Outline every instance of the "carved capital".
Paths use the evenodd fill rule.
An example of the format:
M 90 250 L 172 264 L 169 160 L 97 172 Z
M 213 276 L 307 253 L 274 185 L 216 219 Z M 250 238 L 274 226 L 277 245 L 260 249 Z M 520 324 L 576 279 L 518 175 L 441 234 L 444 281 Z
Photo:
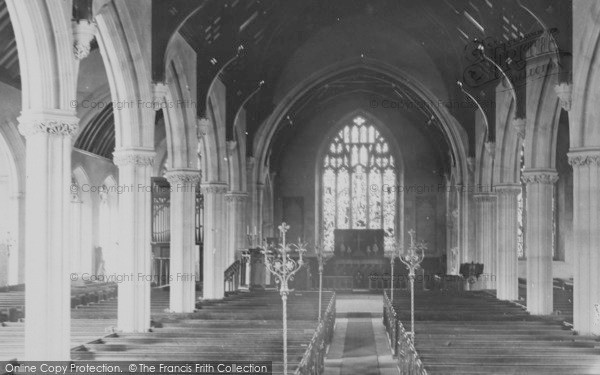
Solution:
M 237 146 L 238 146 L 238 142 L 237 141 L 229 140 L 231 141 L 227 141 L 226 143 L 228 151 L 231 153 L 236 150 Z
M 561 107 L 566 111 L 571 111 L 572 95 L 572 85 L 565 82 L 559 84 L 555 85 L 554 90 L 558 97 Z
M 51 135 L 72 137 L 77 133 L 79 120 L 72 114 L 65 111 L 55 110 L 56 111 L 47 110 L 49 111 L 33 112 L 25 112 L 18 118 L 19 122 L 18 128 L 21 134 L 27 138 L 39 134 L 47 134 Z
M 512 121 L 512 125 L 515 129 L 516 130 L 518 135 L 521 139 L 525 139 L 526 133 L 526 119 L 524 118 L 513 118 Z
M 163 108 L 163 104 L 165 103 L 168 92 L 168 86 L 163 82 L 157 82 L 153 84 L 153 110 L 157 111 Z
M 248 194 L 243 192 L 228 192 L 225 196 L 225 200 L 228 202 L 245 202 L 248 197 Z
M 495 142 L 485 142 L 484 145 L 485 149 L 492 159 L 493 158 L 495 157 Z
M 120 150 L 116 150 L 113 154 L 113 161 L 115 165 L 120 166 L 132 165 L 141 166 L 149 166 L 153 165 L 155 156 L 155 152 L 151 150 L 145 149 L 124 149 Z
M 467 162 L 468 171 L 471 173 L 473 173 L 475 169 L 475 158 L 473 157 L 467 157 L 466 163 Z
M 473 195 L 473 198 L 475 202 L 482 202 L 480 203 L 489 202 L 494 202 L 497 200 L 496 199 L 495 195 L 487 193 L 488 194 L 477 194 Z
M 185 184 L 192 185 L 196 185 L 200 180 L 200 171 L 196 170 L 174 170 L 168 171 L 165 175 L 165 177 L 171 185 L 181 185 Z
M 569 164 L 574 167 L 577 166 L 593 166 L 600 167 L 600 149 L 581 149 L 579 150 L 575 150 L 568 153 Z
M 201 117 L 197 119 L 197 135 L 198 139 L 200 139 L 207 135 L 210 128 L 210 120 L 206 117 Z
M 508 185 L 500 185 L 494 186 L 494 192 L 501 196 L 516 196 L 521 193 L 521 186 L 517 185 L 510 184 Z
M 228 188 L 227 184 L 223 183 L 207 183 L 201 185 L 201 190 L 203 194 L 223 194 L 227 193 Z
M 76 59 L 81 60 L 85 58 L 89 55 L 91 48 L 91 43 L 95 36 L 96 29 L 96 25 L 92 21 L 84 19 L 78 20 L 72 20 L 73 42 L 73 52 Z
M 558 179 L 558 173 L 554 171 L 525 170 L 522 175 L 522 181 L 527 184 L 554 184 Z

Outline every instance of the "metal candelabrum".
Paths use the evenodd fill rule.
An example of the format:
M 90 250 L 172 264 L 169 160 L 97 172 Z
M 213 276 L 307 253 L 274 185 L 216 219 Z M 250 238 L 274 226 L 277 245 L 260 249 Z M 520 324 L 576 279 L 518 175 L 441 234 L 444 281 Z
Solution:
M 323 279 L 324 266 L 327 262 L 333 255 L 332 253 L 326 254 L 323 250 L 323 246 L 319 246 L 316 250 L 316 254 L 318 263 L 319 281 L 319 292 L 318 315 L 318 320 L 321 321 L 322 317 L 322 277 Z
M 268 271 L 275 276 L 276 281 L 279 285 L 279 289 L 282 300 L 283 310 L 283 349 L 284 375 L 287 375 L 287 303 L 287 299 L 289 292 L 289 288 L 288 283 L 300 269 L 304 263 L 303 259 L 303 255 L 306 251 L 306 244 L 299 241 L 296 244 L 292 243 L 286 243 L 286 233 L 291 227 L 284 222 L 278 228 L 281 234 L 282 241 L 281 243 L 270 247 L 264 243 L 262 251 L 264 255 L 265 265 Z M 287 255 L 294 251 L 298 253 L 298 259 L 297 261 Z
M 408 253 L 400 256 L 400 260 L 408 267 L 409 274 L 411 301 L 411 339 L 414 345 L 415 338 L 414 319 L 414 286 L 415 272 L 419 267 L 424 258 L 424 250 L 427 248 L 424 242 L 416 242 L 415 237 L 415 230 L 409 230 L 410 240 L 410 245 L 408 249 Z M 417 252 L 420 251 L 420 254 Z

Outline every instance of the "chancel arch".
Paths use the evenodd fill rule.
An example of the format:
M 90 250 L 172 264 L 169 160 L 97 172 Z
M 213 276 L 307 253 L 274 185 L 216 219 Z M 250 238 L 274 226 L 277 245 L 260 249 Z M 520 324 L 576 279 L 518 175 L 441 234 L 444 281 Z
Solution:
M 385 77 L 386 84 L 397 91 L 401 90 L 410 93 L 408 97 L 414 108 L 419 107 L 424 108 L 428 118 L 425 122 L 429 125 L 434 124 L 439 133 L 442 144 L 439 149 L 448 149 L 450 160 L 446 169 L 453 169 L 455 187 L 446 187 L 460 195 L 457 223 L 459 223 L 457 235 L 458 248 L 460 252 L 467 254 L 469 245 L 469 235 L 468 218 L 469 214 L 467 192 L 469 188 L 469 183 L 467 161 L 468 148 L 465 131 L 444 105 L 418 105 L 422 103 L 439 103 L 439 99 L 427 88 L 401 69 L 381 61 L 364 57 L 359 59 L 348 59 L 323 68 L 305 80 L 299 83 L 278 103 L 270 117 L 265 122 L 261 124 L 253 138 L 253 151 L 257 160 L 254 166 L 254 174 L 257 178 L 265 173 L 273 144 L 281 130 L 289 126 L 290 116 L 302 102 L 320 88 L 343 77 L 361 74 Z M 383 96 L 384 100 L 391 97 Z M 451 253 L 449 248 L 444 250 Z

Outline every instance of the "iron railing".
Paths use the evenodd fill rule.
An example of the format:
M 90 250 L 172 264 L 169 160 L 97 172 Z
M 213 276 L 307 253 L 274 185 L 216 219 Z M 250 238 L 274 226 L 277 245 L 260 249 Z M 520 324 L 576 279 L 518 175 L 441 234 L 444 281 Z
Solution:
M 416 350 L 410 334 L 406 331 L 391 301 L 386 292 L 384 293 L 383 323 L 386 329 L 392 350 L 393 354 L 397 356 L 398 366 L 401 374 L 412 375 L 428 375 L 425 367 Z
M 336 311 L 335 305 L 336 297 L 334 292 L 323 316 L 323 318 L 319 323 L 316 330 L 294 375 L 317 375 L 324 374 L 324 361 L 327 347 L 331 342 L 333 335 Z

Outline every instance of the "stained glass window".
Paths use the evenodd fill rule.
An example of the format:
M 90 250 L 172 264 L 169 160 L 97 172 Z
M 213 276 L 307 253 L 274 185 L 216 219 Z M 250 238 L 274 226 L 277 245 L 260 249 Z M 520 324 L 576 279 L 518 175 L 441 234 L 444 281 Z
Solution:
M 397 203 L 395 187 L 397 183 L 395 162 L 387 142 L 377 129 L 363 116 L 353 118 L 352 123 L 343 127 L 334 138 L 329 146 L 323 162 L 322 191 L 323 242 L 326 251 L 334 251 L 334 229 L 384 229 L 384 244 L 386 250 L 392 250 L 395 238 Z

